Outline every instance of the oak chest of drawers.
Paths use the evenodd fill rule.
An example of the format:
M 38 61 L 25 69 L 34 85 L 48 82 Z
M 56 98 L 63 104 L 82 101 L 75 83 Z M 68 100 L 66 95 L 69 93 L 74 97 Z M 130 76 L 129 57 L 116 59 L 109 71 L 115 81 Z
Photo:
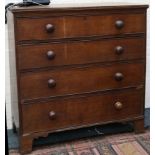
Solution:
M 124 5 L 120 6 L 81 7 L 66 8 L 37 7 L 30 7 L 26 8 L 12 7 L 8 13 L 8 19 L 10 54 L 12 101 L 13 125 L 19 131 L 20 153 L 26 153 L 31 151 L 33 139 L 43 136 L 48 135 L 48 133 L 72 129 L 113 122 L 134 122 L 135 132 L 142 132 L 144 129 L 144 109 L 145 87 L 145 73 L 146 51 L 146 13 L 147 5 Z

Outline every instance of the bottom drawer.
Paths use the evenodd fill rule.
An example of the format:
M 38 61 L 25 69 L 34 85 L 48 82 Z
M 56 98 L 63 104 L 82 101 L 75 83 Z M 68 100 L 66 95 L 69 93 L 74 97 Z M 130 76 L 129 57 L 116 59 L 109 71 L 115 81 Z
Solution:
M 119 91 L 111 93 L 102 93 L 87 95 L 70 97 L 66 98 L 59 98 L 44 102 L 33 103 L 29 104 L 22 104 L 23 129 L 24 133 L 45 131 L 50 130 L 52 131 L 68 128 L 90 125 L 102 123 L 108 121 L 112 121 L 135 117 L 143 114 L 143 90 L 122 90 L 124 91 Z

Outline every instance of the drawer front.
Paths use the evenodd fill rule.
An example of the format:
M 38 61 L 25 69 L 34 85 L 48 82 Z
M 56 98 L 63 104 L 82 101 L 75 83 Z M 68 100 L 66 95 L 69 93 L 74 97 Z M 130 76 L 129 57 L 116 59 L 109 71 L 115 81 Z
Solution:
M 86 15 L 72 16 L 57 17 L 39 18 L 21 18 L 17 19 L 17 39 L 18 41 L 27 40 L 42 40 L 51 39 L 64 38 L 81 37 L 85 36 L 108 35 L 113 35 L 117 34 L 130 33 L 145 32 L 145 14 L 114 14 L 112 15 L 98 15 L 90 16 Z
M 35 45 L 25 46 L 18 46 L 19 68 L 22 69 L 40 68 L 43 67 L 58 66 L 69 65 L 82 64 L 100 62 L 114 61 L 123 60 L 140 59 L 145 57 L 145 39 L 143 38 L 134 38 L 130 39 L 120 39 L 106 40 L 88 41 L 72 42 L 68 43 L 46 44 Z
M 136 91 L 132 90 L 133 91 L 128 91 L 122 90 L 124 91 L 102 94 L 97 94 L 86 96 L 70 98 L 61 98 L 51 101 L 39 103 L 29 104 L 22 105 L 22 113 L 23 127 L 24 133 L 32 132 L 36 132 L 50 130 L 58 130 L 75 127 L 94 124 L 101 123 L 108 121 L 115 121 L 123 119 L 128 119 L 143 115 L 143 91 L 141 90 Z
M 64 37 L 64 26 L 63 28 L 64 22 L 62 17 L 57 17 L 59 18 L 41 18 L 37 19 L 29 18 L 19 18 L 17 21 L 17 31 L 16 36 L 17 34 L 17 39 L 18 41 L 25 40 L 43 40 L 47 39 L 54 38 Z M 52 28 L 57 29 L 51 32 L 48 32 L 47 28 L 49 23 L 51 23 L 55 26 Z
M 101 65 L 91 66 L 93 65 L 82 67 L 84 68 L 64 68 L 66 69 L 44 71 L 36 73 L 26 73 L 22 74 L 20 80 L 20 84 L 21 98 L 24 99 L 31 99 L 36 98 L 63 95 L 81 93 L 101 90 L 119 88 L 127 87 L 132 86 L 136 86 L 140 84 L 143 84 L 144 80 L 144 64 L 142 63 L 134 63 L 130 64 L 124 63 L 122 64 L 118 64 L 105 66 Z

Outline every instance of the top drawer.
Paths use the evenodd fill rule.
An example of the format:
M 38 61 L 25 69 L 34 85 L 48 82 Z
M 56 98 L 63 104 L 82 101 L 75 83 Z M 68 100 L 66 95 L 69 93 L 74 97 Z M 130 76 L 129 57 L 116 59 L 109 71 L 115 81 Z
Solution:
M 17 39 L 18 41 L 27 40 L 45 40 L 49 39 L 68 38 L 80 37 L 91 36 L 114 35 L 119 34 L 134 33 L 138 33 L 145 32 L 145 14 L 140 13 L 138 14 L 124 14 L 102 15 L 95 15 L 87 16 L 89 15 L 69 16 L 56 17 L 36 18 L 18 18 L 17 21 Z

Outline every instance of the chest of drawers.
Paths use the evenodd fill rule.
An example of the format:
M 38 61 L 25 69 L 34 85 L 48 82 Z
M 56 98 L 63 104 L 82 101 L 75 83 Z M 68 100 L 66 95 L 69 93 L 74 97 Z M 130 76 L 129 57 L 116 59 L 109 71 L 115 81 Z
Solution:
M 26 8 L 12 7 L 8 13 L 9 41 L 11 78 L 13 126 L 19 132 L 20 150 L 21 154 L 31 152 L 33 139 L 43 136 L 47 136 L 49 133 L 108 123 L 113 122 L 134 122 L 135 132 L 142 132 L 144 129 L 144 109 L 145 87 L 146 37 L 146 13 L 147 5 L 124 5 L 120 6 L 81 7 L 60 8 L 44 7 L 30 7 Z

